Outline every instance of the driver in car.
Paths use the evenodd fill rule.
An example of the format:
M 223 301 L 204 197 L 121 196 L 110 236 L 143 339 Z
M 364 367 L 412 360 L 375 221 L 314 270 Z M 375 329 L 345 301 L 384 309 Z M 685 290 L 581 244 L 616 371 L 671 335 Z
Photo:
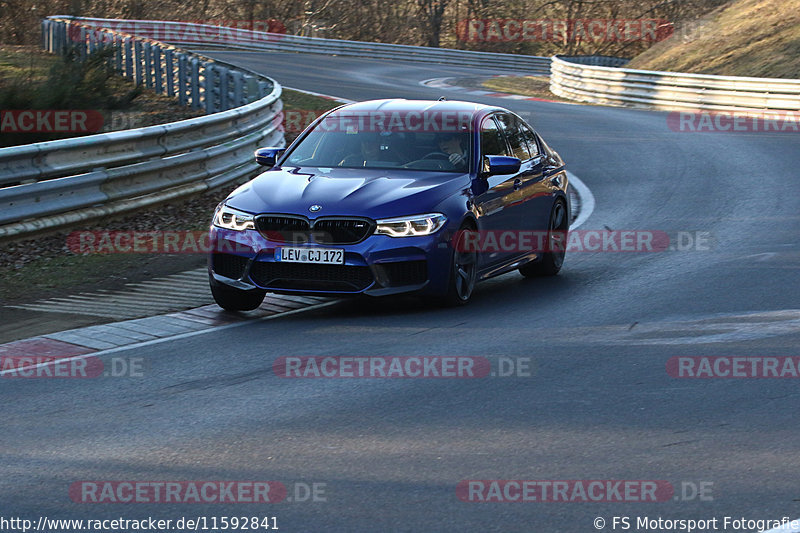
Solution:
M 365 161 L 381 160 L 381 147 L 377 139 L 373 138 L 366 138 L 361 140 L 360 144 L 361 148 L 361 153 Z
M 442 152 L 447 155 L 450 162 L 454 167 L 458 167 L 466 162 L 467 156 L 466 150 L 461 145 L 461 135 L 454 131 L 453 133 L 442 135 L 439 140 L 439 147 Z

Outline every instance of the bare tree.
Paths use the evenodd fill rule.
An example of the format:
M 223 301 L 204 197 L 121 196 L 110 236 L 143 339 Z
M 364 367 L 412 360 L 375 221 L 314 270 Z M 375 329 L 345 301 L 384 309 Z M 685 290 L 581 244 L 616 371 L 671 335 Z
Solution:
M 443 23 L 443 19 L 449 0 L 417 0 L 418 8 L 423 21 L 423 28 L 425 44 L 431 47 L 440 47 L 441 33 Z
M 651 18 L 677 22 L 694 19 L 723 4 L 725 0 L 274 0 L 200 0 L 196 2 L 181 0 L 0 0 L 0 42 L 20 44 L 39 42 L 39 24 L 42 17 L 53 14 L 67 14 L 108 18 L 138 18 L 172 20 L 224 20 L 239 19 L 280 22 L 275 27 L 283 26 L 293 33 L 356 40 L 455 47 L 478 50 L 550 56 L 555 53 L 616 55 L 632 57 L 653 44 L 644 40 L 597 40 L 565 35 L 556 43 L 552 38 L 466 41 L 458 32 L 459 22 L 474 19 L 498 20 L 507 19 L 550 19 L 554 20 Z

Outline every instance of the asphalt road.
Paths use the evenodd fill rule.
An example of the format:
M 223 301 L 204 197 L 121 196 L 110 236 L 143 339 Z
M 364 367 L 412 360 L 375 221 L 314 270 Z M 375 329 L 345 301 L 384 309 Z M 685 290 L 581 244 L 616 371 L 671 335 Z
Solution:
M 515 272 L 480 284 L 469 307 L 433 310 L 405 298 L 369 304 L 355 300 L 281 319 L 259 322 L 132 349 L 115 355 L 145 358 L 147 370 L 141 378 L 81 380 L 1 380 L 3 419 L 0 440 L 0 499 L 3 516 L 82 518 L 213 516 L 275 516 L 281 531 L 483 531 L 590 532 L 596 517 L 603 517 L 610 532 L 614 516 L 636 517 L 721 520 L 726 516 L 759 519 L 800 518 L 798 396 L 797 379 L 674 379 L 664 369 L 669 358 L 679 356 L 797 356 L 800 343 L 800 255 L 799 134 L 684 133 L 671 131 L 662 112 L 470 97 L 507 106 L 527 117 L 593 192 L 597 207 L 582 229 L 706 232 L 710 249 L 640 253 L 571 253 L 556 279 L 527 280 Z M 215 53 L 219 57 L 263 71 L 285 85 L 356 100 L 387 97 L 436 98 L 443 92 L 418 85 L 428 77 L 480 75 L 471 69 L 307 55 Z M 276 357 L 297 355 L 410 356 L 437 355 L 531 358 L 532 377 L 460 379 L 282 379 L 271 370 Z M 294 483 L 324 483 L 324 501 L 296 501 L 271 504 L 81 504 L 70 501 L 68 486 L 79 480 L 278 480 L 293 490 Z M 662 502 L 575 502 L 477 503 L 459 501 L 455 490 L 460 480 L 665 480 L 675 488 L 675 497 Z M 682 497 L 682 487 L 706 485 L 705 498 Z

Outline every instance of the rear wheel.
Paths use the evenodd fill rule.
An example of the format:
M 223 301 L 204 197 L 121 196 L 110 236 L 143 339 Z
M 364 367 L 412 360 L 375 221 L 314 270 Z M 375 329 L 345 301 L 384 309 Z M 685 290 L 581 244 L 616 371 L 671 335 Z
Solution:
M 566 238 L 569 225 L 567 210 L 563 200 L 558 199 L 554 205 L 550 216 L 547 240 L 547 251 L 543 252 L 541 261 L 528 263 L 519 268 L 520 273 L 526 277 L 552 276 L 558 274 L 562 267 L 565 256 L 567 242 Z
M 216 303 L 222 308 L 229 311 L 246 311 L 253 310 L 259 307 L 265 298 L 266 291 L 261 289 L 243 290 L 228 286 L 211 279 L 210 282 L 211 292 Z

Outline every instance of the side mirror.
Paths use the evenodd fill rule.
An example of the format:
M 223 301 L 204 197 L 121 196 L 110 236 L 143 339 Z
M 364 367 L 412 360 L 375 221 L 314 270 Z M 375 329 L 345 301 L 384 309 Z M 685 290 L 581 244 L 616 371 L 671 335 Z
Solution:
M 287 150 L 284 148 L 266 147 L 268 148 L 260 148 L 255 151 L 255 159 L 258 164 L 263 166 L 270 167 L 275 166 L 278 158 Z
M 484 162 L 483 175 L 486 177 L 494 175 L 499 175 L 514 174 L 520 171 L 521 160 L 515 157 L 495 155 L 488 155 L 484 157 Z

